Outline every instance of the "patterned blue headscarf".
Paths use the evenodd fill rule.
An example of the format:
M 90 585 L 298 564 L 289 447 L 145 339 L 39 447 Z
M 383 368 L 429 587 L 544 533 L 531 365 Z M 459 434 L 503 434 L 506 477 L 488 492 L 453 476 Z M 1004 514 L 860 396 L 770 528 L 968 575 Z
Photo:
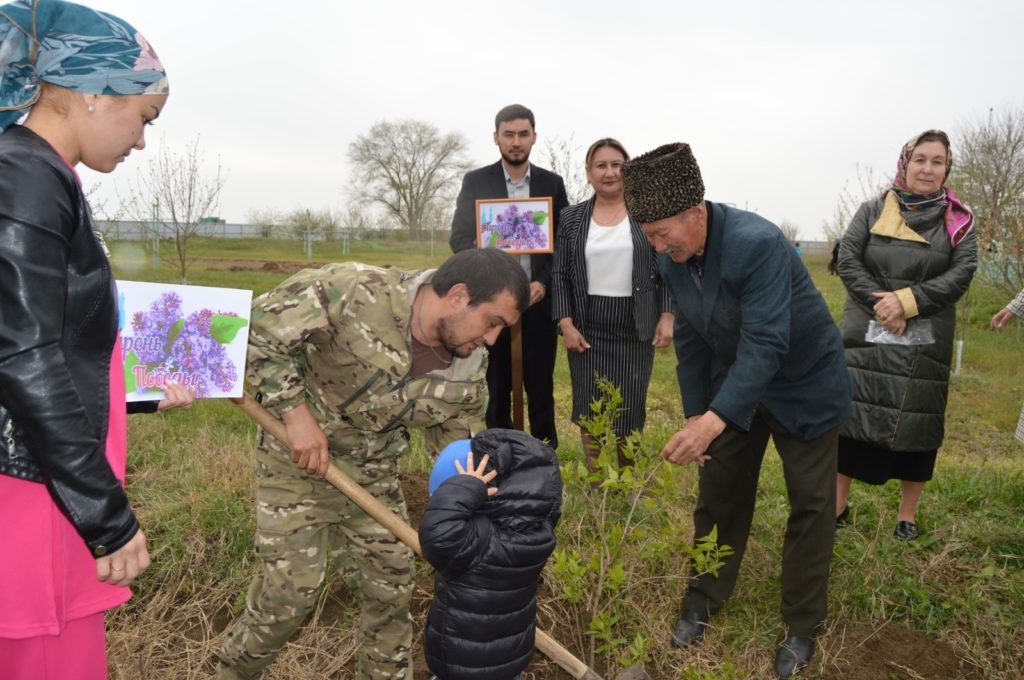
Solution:
M 114 16 L 62 0 L 19 0 L 0 7 L 0 131 L 15 123 L 39 98 L 40 80 L 85 94 L 128 95 L 168 93 L 166 73 L 154 51 L 143 37 L 129 24 Z

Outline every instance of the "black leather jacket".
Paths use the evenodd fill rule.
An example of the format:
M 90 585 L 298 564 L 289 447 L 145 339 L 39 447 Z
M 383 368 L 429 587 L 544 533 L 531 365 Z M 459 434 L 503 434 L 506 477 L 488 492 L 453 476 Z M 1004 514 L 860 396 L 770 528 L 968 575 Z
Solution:
M 104 456 L 108 421 L 110 358 L 118 327 L 113 277 L 106 257 L 94 235 L 89 210 L 76 176 L 48 143 L 27 128 L 13 126 L 0 134 L 0 473 L 45 483 L 58 506 L 63 510 L 95 556 L 107 555 L 127 543 L 139 529 L 126 495 Z

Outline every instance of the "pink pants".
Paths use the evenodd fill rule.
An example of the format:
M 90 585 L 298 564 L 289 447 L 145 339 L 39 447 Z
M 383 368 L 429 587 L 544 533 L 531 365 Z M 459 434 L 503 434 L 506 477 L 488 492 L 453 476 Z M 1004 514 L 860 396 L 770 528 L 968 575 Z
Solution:
M 100 612 L 93 615 L 67 622 L 60 636 L 41 636 L 24 639 L 10 639 L 0 638 L 0 680 L 105 680 L 107 676 L 104 613 Z

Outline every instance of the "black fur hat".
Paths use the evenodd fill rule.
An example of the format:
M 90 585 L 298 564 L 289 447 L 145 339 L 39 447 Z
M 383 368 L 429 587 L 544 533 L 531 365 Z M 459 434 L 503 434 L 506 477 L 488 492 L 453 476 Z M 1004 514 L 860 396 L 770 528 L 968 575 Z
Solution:
M 683 142 L 664 145 L 624 163 L 621 169 L 626 207 L 631 217 L 641 223 L 649 223 L 676 215 L 702 202 L 704 198 L 704 186 L 699 167 L 688 144 Z

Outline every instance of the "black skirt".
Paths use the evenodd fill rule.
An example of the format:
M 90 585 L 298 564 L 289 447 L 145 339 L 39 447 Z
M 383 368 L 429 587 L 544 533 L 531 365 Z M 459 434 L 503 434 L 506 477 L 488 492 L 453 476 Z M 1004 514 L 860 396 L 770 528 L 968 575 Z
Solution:
M 610 380 L 621 390 L 623 411 L 615 422 L 614 427 L 617 437 L 623 437 L 633 431 L 642 431 L 646 420 L 646 398 L 653 365 L 654 348 L 650 341 L 641 341 L 638 336 L 634 318 L 632 297 L 589 296 L 586 320 L 579 330 L 591 348 L 581 353 L 571 351 L 567 352 L 573 395 L 572 421 L 579 424 L 579 418 L 591 416 L 591 402 L 599 398 L 595 374 Z
M 921 451 L 894 451 L 874 446 L 852 439 L 839 436 L 837 469 L 839 473 L 869 484 L 881 485 L 892 479 L 915 482 L 925 482 L 932 479 L 937 454 L 937 450 Z

